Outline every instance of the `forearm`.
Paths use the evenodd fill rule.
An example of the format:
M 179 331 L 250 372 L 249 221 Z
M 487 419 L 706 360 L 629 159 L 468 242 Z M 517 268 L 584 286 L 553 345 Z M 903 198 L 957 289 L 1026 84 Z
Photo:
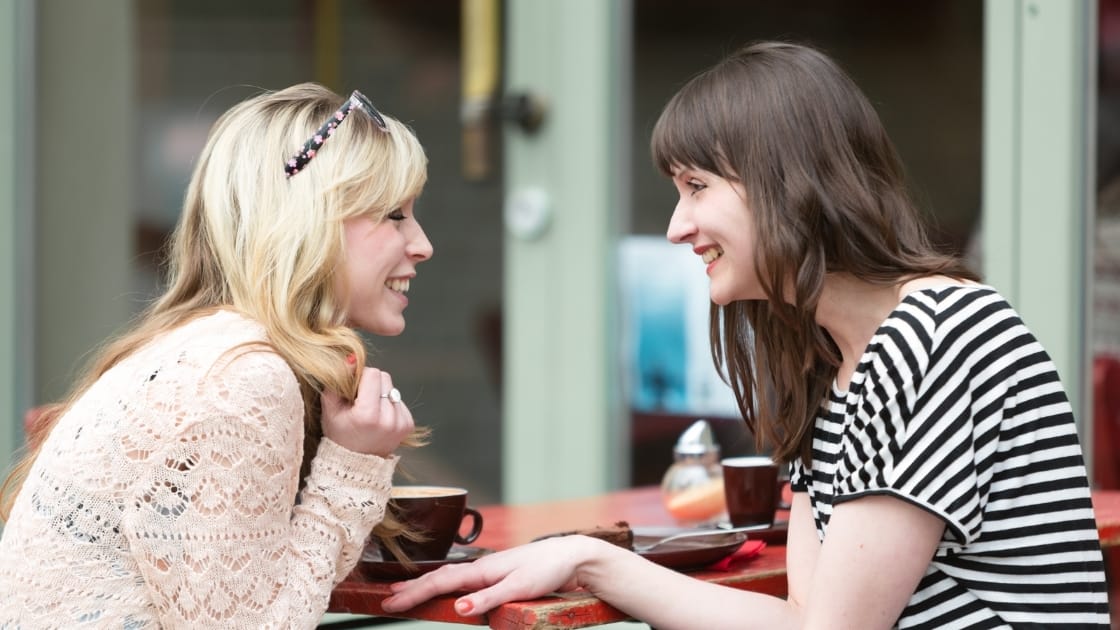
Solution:
M 293 544 L 299 547 L 310 547 L 314 552 L 326 545 L 334 548 L 331 561 L 336 583 L 345 577 L 356 564 L 371 529 L 382 520 L 389 497 L 392 475 L 397 461 L 396 457 L 384 458 L 350 452 L 325 438 L 319 446 L 319 453 L 312 464 L 312 469 L 292 517 Z
M 775 629 L 800 627 L 797 610 L 783 599 L 705 582 L 657 565 L 638 555 L 602 541 L 587 539 L 580 547 L 581 561 L 577 569 L 577 582 L 604 601 L 659 630 L 707 630 L 756 628 Z
M 177 487 L 192 488 L 173 519 L 166 516 L 162 496 L 141 504 L 124 519 L 124 532 L 166 627 L 260 628 L 283 620 L 288 628 L 314 627 L 326 609 L 332 587 L 353 567 L 369 529 L 381 518 L 388 491 L 375 490 L 372 482 L 382 478 L 387 487 L 394 462 L 381 459 L 380 470 L 355 469 L 346 457 L 329 456 L 314 466 L 298 507 L 291 508 L 291 495 L 280 488 L 295 484 L 296 469 L 275 468 L 244 465 L 221 471 L 204 459 L 189 471 L 182 471 Z M 250 453 L 244 442 L 213 449 L 214 453 Z M 198 479 L 222 479 L 221 487 L 240 490 L 222 492 Z M 241 463 L 269 459 L 259 451 L 255 457 L 243 457 Z M 276 461 L 293 461 L 282 456 Z

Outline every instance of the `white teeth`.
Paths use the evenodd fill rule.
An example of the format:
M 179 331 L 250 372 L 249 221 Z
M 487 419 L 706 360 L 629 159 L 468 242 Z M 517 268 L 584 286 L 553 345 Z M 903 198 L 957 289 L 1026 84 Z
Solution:
M 386 287 L 391 290 L 403 293 L 407 293 L 409 289 L 410 283 L 410 279 L 390 279 L 385 282 Z
M 722 249 L 715 247 L 711 247 L 703 252 L 702 259 L 705 264 L 708 264 L 720 257 L 723 253 Z

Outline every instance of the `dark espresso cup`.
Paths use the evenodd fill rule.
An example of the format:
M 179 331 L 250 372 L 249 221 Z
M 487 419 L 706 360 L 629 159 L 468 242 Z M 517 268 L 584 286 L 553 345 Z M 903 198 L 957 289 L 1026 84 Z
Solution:
M 724 458 L 721 462 L 724 482 L 724 489 L 728 516 L 733 526 L 772 525 L 779 502 L 779 466 L 768 457 L 762 456 Z
M 414 541 L 402 536 L 396 539 L 403 553 L 412 562 L 444 560 L 454 543 L 466 545 L 477 539 L 483 528 L 483 516 L 476 510 L 467 506 L 468 491 L 464 488 L 436 486 L 394 486 L 391 492 L 390 510 L 410 530 L 420 535 L 422 540 Z M 472 522 L 469 533 L 461 536 L 460 529 L 466 516 L 470 516 Z M 379 543 L 384 560 L 392 558 L 390 552 Z

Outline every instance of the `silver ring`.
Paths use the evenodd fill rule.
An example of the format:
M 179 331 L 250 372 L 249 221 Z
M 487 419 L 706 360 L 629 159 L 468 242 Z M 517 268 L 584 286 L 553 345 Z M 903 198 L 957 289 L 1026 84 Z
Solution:
M 387 394 L 382 394 L 380 397 L 384 399 L 389 399 L 393 403 L 400 403 L 402 399 L 400 392 L 397 388 L 393 387 Z

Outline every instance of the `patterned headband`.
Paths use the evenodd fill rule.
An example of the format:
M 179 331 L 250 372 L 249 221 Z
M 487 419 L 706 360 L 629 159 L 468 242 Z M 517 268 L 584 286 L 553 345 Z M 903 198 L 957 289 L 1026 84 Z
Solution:
M 289 178 L 302 170 L 317 153 L 327 139 L 331 137 L 338 126 L 350 113 L 353 109 L 358 108 L 365 112 L 382 132 L 389 133 L 389 129 L 383 117 L 365 95 L 355 89 L 348 99 L 316 132 L 310 139 L 305 142 L 301 150 L 285 162 L 284 170 Z

